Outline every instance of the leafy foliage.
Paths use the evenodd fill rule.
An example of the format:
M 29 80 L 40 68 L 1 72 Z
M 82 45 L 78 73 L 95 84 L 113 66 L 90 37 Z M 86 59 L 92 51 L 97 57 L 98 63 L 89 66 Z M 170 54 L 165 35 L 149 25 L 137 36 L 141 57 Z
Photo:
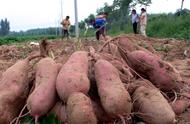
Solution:
M 175 14 L 155 14 L 153 15 L 149 15 L 149 17 L 147 31 L 148 36 L 157 37 L 168 37 L 175 38 L 186 39 L 190 40 L 190 20 L 190 14 L 188 15 L 175 16 Z
M 42 35 L 40 36 L 15 36 L 1 37 L 0 40 L 0 45 L 6 44 L 17 43 L 29 41 L 38 41 L 44 38 L 50 39 L 54 39 L 59 38 L 57 36 L 53 35 L 43 35 L 45 36 Z
M 43 117 L 39 119 L 39 124 L 61 124 L 59 120 L 56 118 L 54 114 L 50 114 L 47 116 Z M 34 118 L 31 117 L 31 116 L 27 116 L 21 120 L 21 124 L 34 124 L 35 122 L 34 123 Z
M 10 25 L 9 21 L 5 18 L 5 20 L 1 19 L 0 24 L 0 36 L 3 36 L 8 35 L 10 29 Z

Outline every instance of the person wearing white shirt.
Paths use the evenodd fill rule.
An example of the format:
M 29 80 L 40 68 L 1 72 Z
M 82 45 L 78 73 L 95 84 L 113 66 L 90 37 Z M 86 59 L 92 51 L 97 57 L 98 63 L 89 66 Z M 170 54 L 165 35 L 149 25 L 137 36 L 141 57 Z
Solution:
M 147 18 L 147 14 L 145 9 L 143 8 L 141 9 L 140 22 L 140 33 L 144 36 L 146 37 L 146 32 Z
M 139 17 L 138 14 L 137 14 L 135 9 L 133 9 L 132 12 L 132 20 L 133 30 L 136 35 L 137 33 L 137 26 L 139 21 Z

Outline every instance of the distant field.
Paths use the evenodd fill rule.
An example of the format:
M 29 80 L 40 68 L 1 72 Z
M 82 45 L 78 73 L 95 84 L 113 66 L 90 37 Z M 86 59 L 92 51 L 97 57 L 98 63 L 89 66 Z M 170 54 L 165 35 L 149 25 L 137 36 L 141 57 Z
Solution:
M 174 38 L 181 39 L 190 40 L 190 14 L 186 14 L 181 16 L 179 16 L 172 14 L 152 14 L 148 16 L 147 34 L 149 37 L 166 38 Z M 50 34 L 44 35 L 43 34 L 41 35 L 13 36 L 0 37 L 0 45 L 6 44 L 17 43 L 28 41 L 38 41 L 44 38 L 51 39 L 55 39 L 60 38 L 60 36 L 52 35 L 48 35 Z M 132 26 L 129 20 L 131 19 L 129 17 L 128 19 L 128 23 L 126 23 L 122 24 L 119 20 L 117 23 L 112 23 L 111 25 L 108 21 L 107 30 L 107 34 L 111 36 L 116 36 L 125 33 L 125 34 L 132 33 L 133 33 Z M 80 37 L 95 37 L 95 34 L 96 30 L 92 28 L 89 28 L 87 32 L 85 32 L 85 29 L 81 28 L 80 31 Z M 74 32 L 72 29 L 71 36 L 74 36 Z
M 53 35 L 43 35 L 45 36 L 39 35 L 41 36 L 11 36 L 7 37 L 9 36 L 5 37 L 0 37 L 0 45 L 9 44 L 13 43 L 17 43 L 29 41 L 38 41 L 45 38 L 50 39 L 56 39 L 60 37 Z

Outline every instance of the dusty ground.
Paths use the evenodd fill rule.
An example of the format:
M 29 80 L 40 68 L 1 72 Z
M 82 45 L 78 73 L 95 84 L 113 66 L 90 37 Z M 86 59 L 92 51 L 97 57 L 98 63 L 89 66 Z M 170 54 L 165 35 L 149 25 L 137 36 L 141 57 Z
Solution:
M 151 45 L 162 58 L 163 59 L 172 63 L 181 74 L 185 81 L 186 80 L 190 82 L 190 42 L 186 41 L 179 40 L 173 39 L 165 39 L 147 38 L 137 35 L 126 35 L 128 40 L 135 42 L 136 42 L 140 45 L 146 48 L 147 47 L 147 43 Z M 97 50 L 103 43 L 95 41 L 95 40 L 88 38 L 90 39 L 82 39 L 82 41 L 76 42 L 76 40 L 63 41 L 59 40 L 49 41 L 51 45 L 50 46 L 51 50 L 54 55 L 57 62 L 59 62 L 64 63 L 67 59 L 69 55 L 73 52 L 77 50 L 88 50 L 89 46 L 93 46 Z M 0 78 L 2 73 L 4 71 L 18 60 L 27 57 L 28 54 L 32 52 L 39 51 L 39 46 L 31 45 L 28 43 L 20 43 L 22 44 L 17 44 L 6 46 L 8 45 L 4 45 L 0 46 Z M 187 110 L 187 111 L 178 117 L 178 124 L 190 124 L 190 109 Z

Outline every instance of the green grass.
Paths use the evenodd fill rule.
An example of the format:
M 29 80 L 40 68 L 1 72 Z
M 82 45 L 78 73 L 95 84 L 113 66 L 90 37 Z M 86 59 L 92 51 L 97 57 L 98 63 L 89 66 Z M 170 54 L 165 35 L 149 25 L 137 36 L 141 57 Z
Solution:
M 19 43 L 29 41 L 38 41 L 44 38 L 51 39 L 55 39 L 59 37 L 52 35 L 48 35 L 46 36 L 14 36 L 0 37 L 0 45 L 9 44 L 15 43 Z
M 61 124 L 59 120 L 56 118 L 54 114 L 51 114 L 45 117 L 40 118 L 39 120 L 39 124 Z M 31 117 L 31 116 L 27 116 L 21 120 L 21 124 L 34 124 L 35 123 L 34 120 L 35 122 L 34 118 Z
M 147 32 L 148 36 L 154 37 L 171 38 L 185 39 L 190 40 L 190 15 L 176 16 L 168 14 L 169 15 L 163 14 L 161 15 L 153 15 L 148 18 L 150 18 L 148 24 L 147 28 Z

